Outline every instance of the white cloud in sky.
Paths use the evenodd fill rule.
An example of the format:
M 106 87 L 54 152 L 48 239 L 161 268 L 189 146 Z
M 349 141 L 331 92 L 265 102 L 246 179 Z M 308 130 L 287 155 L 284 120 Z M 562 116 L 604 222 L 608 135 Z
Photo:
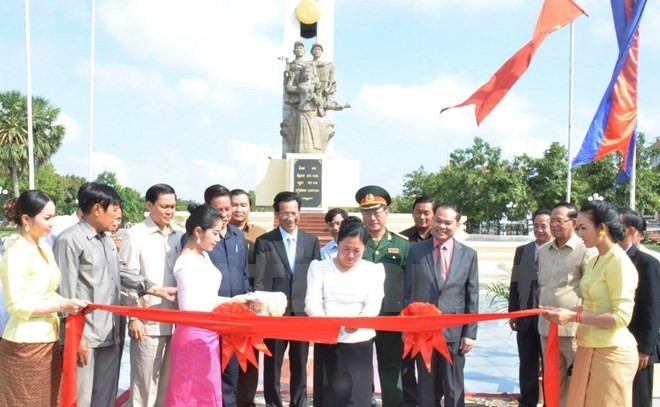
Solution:
M 372 0 L 368 2 L 364 0 L 360 2 L 371 3 L 378 7 L 386 6 L 394 8 L 400 8 L 402 7 L 411 8 L 421 13 L 436 12 L 450 8 L 460 7 L 472 10 L 486 10 L 496 8 L 507 8 L 523 4 L 526 0 L 416 0 L 412 1 L 392 0 Z M 344 2 L 351 2 L 355 0 L 339 0 L 338 3 Z
M 225 156 L 230 157 L 234 157 L 238 164 L 254 172 L 254 166 L 258 161 L 266 159 L 269 156 L 273 158 L 280 158 L 275 156 L 279 154 L 279 149 L 275 150 L 272 146 L 261 144 L 252 143 L 237 139 L 231 139 L 229 142 L 229 151 Z M 276 155 L 274 151 L 278 151 Z
M 638 130 L 644 132 L 647 136 L 647 141 L 654 139 L 660 135 L 660 120 L 658 119 L 660 116 L 660 108 L 650 108 L 648 109 L 642 106 L 638 110 Z
M 640 37 L 641 47 L 647 45 L 657 50 L 660 46 L 660 27 L 660 5 L 652 1 L 648 1 L 645 9 L 644 14 L 640 23 Z
M 281 66 L 276 57 L 282 54 L 282 45 L 278 35 L 272 35 L 272 30 L 282 23 L 281 3 L 268 0 L 242 1 L 201 0 L 192 2 L 182 2 L 178 0 L 122 0 L 102 3 L 99 16 L 105 28 L 125 47 L 142 59 L 153 59 L 165 66 L 186 69 L 194 74 L 234 87 L 241 86 L 271 92 L 280 91 Z M 273 69 L 264 69 L 266 64 L 272 64 Z
M 190 160 L 192 167 L 188 170 L 193 174 L 199 174 L 200 181 L 197 185 L 205 185 L 202 188 L 214 183 L 220 183 L 231 188 L 231 185 L 237 180 L 237 171 L 235 167 L 227 163 L 214 162 L 196 158 Z M 208 179 L 208 182 L 204 183 L 203 179 Z M 202 190 L 199 195 L 204 191 Z
M 70 143 L 74 142 L 79 139 L 82 132 L 80 124 L 73 118 L 66 113 L 67 112 L 60 111 L 55 124 L 59 125 L 63 125 L 65 128 L 65 135 L 63 143 Z
M 131 181 L 129 178 L 129 170 L 127 166 L 120 158 L 113 154 L 99 151 L 94 151 L 92 154 L 92 173 L 94 178 L 99 174 L 105 171 L 113 172 L 116 175 L 118 183 L 122 185 L 131 185 Z
M 208 113 L 201 113 L 196 117 L 195 122 L 195 124 L 199 127 L 203 129 L 208 129 L 212 128 L 213 122 L 212 118 L 211 117 Z
M 526 97 L 510 91 L 500 103 L 482 123 L 481 127 L 477 127 L 475 118 L 473 105 L 448 110 L 439 116 L 440 109 L 461 103 L 471 95 L 480 85 L 468 80 L 461 76 L 442 76 L 432 81 L 418 86 L 407 87 L 396 84 L 378 86 L 372 85 L 363 85 L 359 92 L 356 105 L 364 106 L 362 113 L 366 122 L 378 122 L 393 133 L 405 134 L 412 138 L 427 141 L 449 136 L 453 147 L 462 148 L 470 144 L 473 137 L 478 136 L 484 138 L 492 145 L 501 146 L 505 156 L 510 157 L 524 153 L 537 156 L 541 154 L 562 130 L 560 126 L 534 110 L 531 101 Z
M 135 180 L 129 179 L 129 169 L 122 159 L 115 155 L 101 151 L 94 151 L 92 154 L 92 180 L 102 172 L 107 171 L 115 173 L 118 182 L 123 185 L 131 185 Z M 86 177 L 88 165 L 88 159 L 87 155 L 81 156 L 82 155 L 67 154 L 60 159 L 58 158 L 56 166 L 58 169 L 58 173 L 64 174 L 75 173 L 79 175 L 80 171 L 72 171 L 71 168 L 79 169 L 83 169 Z

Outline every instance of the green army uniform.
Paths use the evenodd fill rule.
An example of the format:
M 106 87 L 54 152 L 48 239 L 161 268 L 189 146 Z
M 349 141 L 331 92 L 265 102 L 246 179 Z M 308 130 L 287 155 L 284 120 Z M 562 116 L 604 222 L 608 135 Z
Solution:
M 384 286 L 385 295 L 381 309 L 380 315 L 386 316 L 399 315 L 403 307 L 403 293 L 404 275 L 409 248 L 409 244 L 405 237 L 396 234 L 386 229 L 385 233 L 379 243 L 369 238 L 364 252 L 363 259 L 376 263 L 383 264 L 386 276 Z M 401 368 L 403 348 L 402 336 L 400 332 L 377 331 L 375 340 L 379 374 L 381 381 L 381 387 L 383 406 L 396 407 L 403 405 L 403 390 L 401 374 Z
M 403 294 L 404 274 L 409 247 L 408 240 L 402 236 L 386 229 L 385 233 L 380 241 L 376 242 L 370 237 L 365 248 L 363 259 L 376 263 L 383 263 L 386 275 L 385 284 L 385 294 L 380 315 L 399 315 L 403 308 Z
M 376 331 L 375 342 L 383 405 L 385 407 L 402 407 L 405 402 L 410 405 L 416 405 L 416 394 L 416 382 L 414 376 L 414 369 L 402 362 L 403 342 L 401 332 Z M 388 316 L 398 315 L 403 309 L 403 295 L 404 275 L 409 248 L 407 239 L 388 230 L 383 223 L 384 233 L 378 242 L 374 241 L 372 237 L 369 238 L 362 258 L 375 263 L 383 264 L 385 270 L 384 297 L 379 315 Z M 382 208 L 386 208 L 392 202 L 389 194 L 384 188 L 374 185 L 369 185 L 361 188 L 356 192 L 355 198 L 364 217 L 368 210 L 375 214 Z M 406 392 L 404 401 L 404 389 Z

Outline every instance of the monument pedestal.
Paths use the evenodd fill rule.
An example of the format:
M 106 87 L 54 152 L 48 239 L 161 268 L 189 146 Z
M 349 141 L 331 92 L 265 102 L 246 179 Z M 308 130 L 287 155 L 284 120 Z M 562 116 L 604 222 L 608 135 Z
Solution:
M 276 159 L 264 160 L 257 163 L 256 205 L 270 207 L 276 194 L 281 191 L 292 191 L 298 193 L 302 199 L 301 211 L 310 212 L 326 212 L 328 208 L 337 207 L 356 207 L 354 195 L 359 188 L 360 172 L 360 164 L 358 160 L 335 159 L 326 154 L 287 154 L 285 159 Z

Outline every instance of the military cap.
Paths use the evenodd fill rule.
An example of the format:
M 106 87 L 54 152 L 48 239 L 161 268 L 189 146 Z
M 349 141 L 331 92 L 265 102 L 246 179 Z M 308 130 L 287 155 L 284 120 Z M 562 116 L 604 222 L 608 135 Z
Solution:
M 374 185 L 369 185 L 361 188 L 355 193 L 355 198 L 361 209 L 371 209 L 383 205 L 388 206 L 391 202 L 391 198 L 388 192 L 382 187 Z

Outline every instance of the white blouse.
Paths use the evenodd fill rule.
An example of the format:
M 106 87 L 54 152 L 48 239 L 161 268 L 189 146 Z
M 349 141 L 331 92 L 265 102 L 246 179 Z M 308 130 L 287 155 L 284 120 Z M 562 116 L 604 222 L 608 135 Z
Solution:
M 382 264 L 375 264 L 365 260 L 360 260 L 358 264 L 347 272 L 342 272 L 334 265 L 334 259 L 320 261 L 316 260 L 311 262 L 307 277 L 307 289 L 305 301 L 305 312 L 310 316 L 354 317 L 361 316 L 377 316 L 380 311 L 384 293 L 385 270 Z M 342 329 L 339 333 L 338 342 L 345 343 L 354 343 L 366 341 L 374 337 L 376 332 L 372 329 L 359 329 L 353 333 L 347 333 Z
M 209 258 L 208 254 L 203 251 L 201 255 L 189 250 L 184 250 L 178 258 L 174 267 L 174 273 L 177 283 L 177 296 L 180 310 L 193 311 L 211 311 L 220 303 L 230 299 L 218 296 L 218 292 L 222 278 L 221 272 L 215 267 Z

